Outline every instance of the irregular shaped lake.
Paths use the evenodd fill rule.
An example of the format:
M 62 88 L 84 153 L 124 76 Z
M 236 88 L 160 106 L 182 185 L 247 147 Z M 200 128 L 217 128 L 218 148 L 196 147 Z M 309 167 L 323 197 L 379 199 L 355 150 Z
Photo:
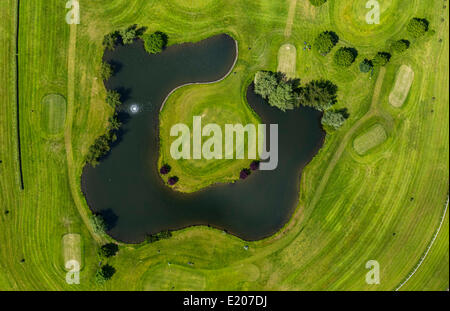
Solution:
M 121 137 L 97 167 L 85 166 L 82 177 L 82 188 L 91 209 L 104 215 L 109 227 L 108 234 L 123 242 L 138 242 L 144 239 L 145 235 L 169 229 L 176 229 L 201 224 L 223 229 L 246 240 L 257 240 L 271 235 L 277 231 L 288 221 L 296 207 L 298 200 L 301 169 L 309 162 L 322 145 L 325 134 L 320 125 L 320 112 L 304 107 L 284 113 L 271 107 L 255 94 L 251 85 L 247 93 L 248 102 L 266 124 L 279 123 L 279 167 L 273 171 L 257 171 L 244 181 L 228 184 L 215 185 L 198 192 L 190 194 L 179 193 L 166 186 L 158 174 L 157 162 L 159 153 L 158 138 L 158 113 L 163 100 L 172 89 L 185 83 L 214 81 L 222 77 L 230 70 L 236 56 L 235 41 L 227 35 L 219 35 L 194 44 L 183 44 L 170 47 L 158 55 L 147 55 L 140 41 L 130 45 L 117 47 L 115 51 L 106 53 L 104 58 L 114 64 L 119 71 L 108 81 L 107 88 L 121 90 L 124 101 L 122 116 L 127 116 Z

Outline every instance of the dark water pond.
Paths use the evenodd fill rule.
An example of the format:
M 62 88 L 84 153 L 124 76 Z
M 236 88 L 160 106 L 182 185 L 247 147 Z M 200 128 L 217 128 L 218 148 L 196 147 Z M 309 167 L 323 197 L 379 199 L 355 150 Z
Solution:
M 279 124 L 279 167 L 273 171 L 257 171 L 244 181 L 208 187 L 201 191 L 190 194 L 179 193 L 166 186 L 158 175 L 158 113 L 163 99 L 176 86 L 190 82 L 200 82 L 213 81 L 225 75 L 233 64 L 236 54 L 234 40 L 227 35 L 219 35 L 194 44 L 184 44 L 170 47 L 159 55 L 147 55 L 140 41 L 128 46 L 118 46 L 114 52 L 105 54 L 105 59 L 114 64 L 118 71 L 107 83 L 108 89 L 118 89 L 123 95 L 124 103 L 120 118 L 124 118 L 123 132 L 109 154 L 94 168 L 86 165 L 82 177 L 82 188 L 91 209 L 102 214 L 108 223 L 108 232 L 112 237 L 125 242 L 138 242 L 143 240 L 147 234 L 201 224 L 223 229 L 246 240 L 257 240 L 273 234 L 287 222 L 296 207 L 301 169 L 309 162 L 322 145 L 325 134 L 319 123 L 320 113 L 307 107 L 284 113 L 268 105 L 249 88 L 247 94 L 248 102 L 266 124 L 275 123 Z M 133 113 L 131 107 L 136 107 L 138 111 Z

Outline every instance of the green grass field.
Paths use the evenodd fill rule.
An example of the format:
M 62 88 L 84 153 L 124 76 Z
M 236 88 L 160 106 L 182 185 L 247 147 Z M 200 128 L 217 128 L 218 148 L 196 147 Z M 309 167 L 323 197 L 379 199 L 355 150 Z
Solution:
M 65 0 L 20 1 L 19 72 L 15 71 L 16 0 L 1 0 L 0 6 L 0 85 L 0 107 L 0 290 L 169 290 L 173 289 L 300 290 L 395 290 L 416 268 L 434 237 L 444 212 L 449 184 L 448 9 L 443 9 L 442 2 L 382 0 L 380 25 L 365 24 L 365 2 L 360 0 L 331 1 L 316 9 L 305 0 L 280 1 L 214 0 L 124 0 L 80 1 L 81 24 L 68 26 L 65 21 Z M 327 135 L 324 146 L 302 173 L 298 207 L 285 227 L 272 237 L 257 242 L 247 242 L 208 227 L 193 227 L 174 232 L 172 238 L 151 244 L 121 245 L 119 253 L 107 261 L 118 271 L 104 286 L 95 284 L 99 245 L 111 238 L 94 234 L 88 220 L 90 212 L 80 189 L 80 175 L 88 148 L 106 129 L 108 117 L 114 112 L 104 101 L 105 91 L 99 75 L 102 53 L 101 40 L 106 33 L 135 23 L 168 33 L 170 44 L 200 40 L 225 31 L 239 42 L 239 58 L 236 65 L 237 73 L 216 84 L 184 86 L 172 95 L 161 113 L 161 123 L 177 119 L 189 120 L 197 112 L 206 113 L 208 121 L 224 116 L 235 123 L 258 120 L 244 101 L 244 90 L 257 70 L 277 70 L 278 49 L 287 41 L 298 46 L 304 41 L 311 42 L 323 30 L 334 30 L 342 40 L 326 58 L 314 52 L 297 51 L 295 76 L 304 82 L 319 78 L 330 79 L 339 86 L 337 109 L 347 107 L 350 117 L 340 130 Z M 442 228 L 423 262 L 401 290 L 446 290 L 449 286 L 449 236 L 447 211 Z M 218 180 L 225 181 L 235 178 L 239 162 L 202 164 L 194 171 L 195 164 L 179 162 L 174 169 L 181 173 L 192 191 Z M 75 232 L 81 236 L 83 265 L 79 286 L 65 283 L 62 236 Z M 375 72 L 372 79 L 358 71 L 360 61 L 388 48 L 389 42 L 403 38 L 411 40 L 411 46 L 402 56 L 394 55 L 387 66 Z M 49 116 L 42 112 L 42 99 L 48 94 L 61 94 L 67 101 L 62 135 L 46 136 L 41 124 L 48 124 Z M 388 102 L 397 72 L 402 64 L 408 64 L 414 72 L 414 81 L 404 104 L 397 109 Z M 353 148 L 352 141 L 375 124 L 382 124 L 388 139 L 361 157 Z M 354 46 L 359 53 L 354 65 L 344 71 L 333 64 L 332 55 L 339 46 Z M 406 23 L 414 16 L 427 18 L 434 33 L 413 41 L 406 33 Z M 20 189 L 18 162 L 15 82 L 18 74 L 19 110 L 24 190 Z M 377 285 L 365 284 L 366 264 L 369 259 L 380 262 L 381 282 Z M 53 110 L 52 115 L 61 121 L 62 111 Z M 175 112 L 175 105 L 185 104 L 186 110 Z M 162 148 L 161 157 L 166 160 L 167 152 Z

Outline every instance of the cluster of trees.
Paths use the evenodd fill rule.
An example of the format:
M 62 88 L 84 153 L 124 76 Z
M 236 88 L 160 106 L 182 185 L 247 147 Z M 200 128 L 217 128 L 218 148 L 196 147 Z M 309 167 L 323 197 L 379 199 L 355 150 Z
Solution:
M 270 105 L 278 108 L 283 111 L 297 107 L 301 105 L 311 107 L 320 111 L 328 111 L 337 101 L 337 86 L 330 81 L 326 80 L 313 80 L 302 86 L 300 84 L 299 80 L 287 80 L 283 74 L 269 71 L 259 71 L 255 76 L 255 93 L 260 95 L 267 100 Z M 324 122 L 328 123 L 337 118 L 329 112 Z M 240 175 L 241 179 L 245 179 L 248 175 L 244 168 Z M 345 121 L 346 116 L 335 110 L 334 114 L 341 114 Z M 337 125 L 339 122 L 332 121 L 332 125 Z M 336 126 L 331 127 L 336 128 Z
M 260 71 L 255 75 L 255 93 L 260 95 L 267 100 L 270 105 L 285 111 L 301 105 L 311 107 L 321 111 L 328 109 L 337 102 L 336 98 L 337 90 L 337 86 L 331 82 L 326 80 L 313 80 L 303 86 L 299 86 L 299 80 L 292 80 L 286 79 L 284 75 L 278 72 Z
M 133 43 L 135 39 L 136 39 L 142 36 L 146 30 L 146 27 L 137 28 L 139 27 L 135 24 L 124 29 L 118 30 L 110 33 L 104 36 L 103 43 L 104 48 L 108 50 L 114 50 L 117 44 L 124 44 L 124 45 Z
M 294 87 L 293 83 L 289 80 L 286 80 L 281 73 L 276 73 L 268 71 L 258 71 L 255 76 L 255 93 L 261 95 L 265 99 L 267 99 L 270 105 L 278 108 L 284 111 L 289 110 L 294 108 L 295 100 L 296 102 Z
M 97 271 L 96 276 L 96 281 L 98 284 L 102 284 L 106 281 L 112 278 L 113 275 L 115 274 L 116 270 L 114 267 L 108 264 L 105 264 Z
M 314 46 L 317 50 L 318 52 L 324 56 L 330 52 L 335 45 L 339 42 L 339 38 L 337 34 L 331 31 L 327 31 L 320 33 L 316 38 L 314 42 Z
M 94 167 L 98 164 L 99 159 L 107 154 L 110 150 L 110 145 L 117 140 L 117 132 L 121 125 L 121 123 L 118 119 L 117 113 L 113 115 L 113 116 L 109 118 L 109 123 L 108 128 L 106 133 L 98 137 L 94 142 L 89 148 L 88 153 L 86 157 L 86 162 L 90 164 Z
M 148 34 L 144 36 L 143 37 L 145 50 L 149 53 L 152 54 L 156 54 L 161 52 L 166 46 L 168 41 L 168 37 L 165 33 L 158 31 L 152 34 Z
M 164 230 L 166 231 L 162 231 L 156 234 L 149 234 L 146 236 L 146 240 L 148 243 L 152 243 L 163 239 L 170 239 L 168 238 L 172 237 L 172 232 L 169 230 Z
M 327 0 L 309 0 L 312 5 L 315 6 L 320 6 L 327 2 Z
M 137 38 L 143 38 L 145 50 L 149 53 L 154 54 L 161 52 L 167 44 L 168 40 L 168 36 L 164 33 L 160 31 L 155 32 L 151 34 L 143 35 L 147 29 L 144 27 L 140 28 L 135 24 L 126 28 L 112 32 L 104 36 L 103 41 L 103 47 L 108 50 L 114 50 L 117 45 L 121 44 L 125 45 L 133 43 Z

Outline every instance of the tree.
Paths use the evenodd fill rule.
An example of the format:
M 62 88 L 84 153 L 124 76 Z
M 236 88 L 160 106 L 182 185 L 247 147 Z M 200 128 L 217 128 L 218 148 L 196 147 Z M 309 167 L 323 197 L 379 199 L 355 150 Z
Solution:
M 251 170 L 254 171 L 259 169 L 259 166 L 260 162 L 256 160 L 255 160 L 251 162 L 250 167 Z
M 324 125 L 332 127 L 333 129 L 337 129 L 341 127 L 345 121 L 346 119 L 344 115 L 341 112 L 337 111 L 332 111 L 329 110 L 325 111 L 320 122 Z
M 118 251 L 119 248 L 117 244 L 113 243 L 109 243 L 102 245 L 100 249 L 100 254 L 103 256 L 108 258 L 109 257 L 115 256 Z
M 421 37 L 422 36 L 428 31 L 429 23 L 426 19 L 414 17 L 409 22 L 407 26 L 407 31 L 415 38 Z
M 109 123 L 108 128 L 111 130 L 118 130 L 121 126 L 122 124 L 119 119 L 117 113 L 113 113 L 115 114 L 109 118 Z
M 101 234 L 105 233 L 107 226 L 106 228 L 106 224 L 103 218 L 100 214 L 92 214 L 90 218 L 90 221 L 92 226 L 95 233 Z
M 348 47 L 340 47 L 334 56 L 334 60 L 335 64 L 336 64 L 343 67 L 347 67 L 351 65 L 355 60 L 357 55 L 357 53 L 356 49 Z
M 163 176 L 164 175 L 168 174 L 171 170 L 171 169 L 170 165 L 166 164 L 165 164 L 160 168 L 160 172 Z
M 247 168 L 245 168 L 241 170 L 240 175 L 240 179 L 246 179 L 251 173 L 251 171 Z
M 102 62 L 101 69 L 100 68 L 100 73 L 102 80 L 106 81 L 107 80 L 113 75 L 113 69 L 111 65 L 107 62 Z
M 168 179 L 168 184 L 171 186 L 175 185 L 179 180 L 180 179 L 176 176 L 173 176 Z
M 338 42 L 339 38 L 336 33 L 330 31 L 326 31 L 321 33 L 320 33 L 316 39 L 315 38 L 314 45 L 316 49 L 317 49 L 319 53 L 323 55 L 329 53 L 332 49 Z
M 156 54 L 161 52 L 165 47 L 167 43 L 167 35 L 161 32 L 155 32 L 155 33 L 147 35 L 144 36 L 144 46 L 146 51 L 151 54 Z
M 278 79 L 274 73 L 273 72 L 265 71 L 260 71 L 256 73 L 254 81 L 255 81 L 255 87 L 254 92 L 257 94 L 261 95 L 262 98 L 267 99 L 270 94 L 274 92 L 278 84 Z
M 106 103 L 108 103 L 111 107 L 115 108 L 121 105 L 120 96 L 120 95 L 117 91 L 113 90 L 108 90 L 106 94 Z
M 108 34 L 104 36 L 103 43 L 104 48 L 110 50 L 114 50 L 115 47 L 117 43 L 119 37 L 119 33 L 117 31 Z
M 359 67 L 361 72 L 366 73 L 370 71 L 373 67 L 372 61 L 367 59 L 365 59 L 360 63 Z
M 309 0 L 312 5 L 317 7 L 322 5 L 328 1 L 326 0 Z
M 123 44 L 130 44 L 134 42 L 138 35 L 137 30 L 137 25 L 132 25 L 127 28 L 120 31 L 120 33 L 122 40 Z
M 295 96 L 292 85 L 287 83 L 279 83 L 274 91 L 268 97 L 268 101 L 270 105 L 278 108 L 283 111 L 290 110 L 294 108 Z
M 115 274 L 116 270 L 114 267 L 108 264 L 104 264 L 97 272 L 96 275 L 96 279 L 97 283 L 102 284 L 106 281 L 112 278 L 113 275 Z
M 281 74 L 267 71 L 261 71 L 256 74 L 255 79 L 255 93 L 261 95 L 265 99 L 267 99 L 269 104 L 284 111 L 295 108 L 294 107 L 296 96 L 292 82 L 289 80 L 285 80 Z
M 298 105 L 308 106 L 316 109 L 320 111 L 323 111 L 328 109 L 337 102 L 336 98 L 337 90 L 337 86 L 331 82 L 327 80 L 313 80 L 304 87 L 300 89 L 298 100 Z
M 391 44 L 391 50 L 398 53 L 401 53 L 405 51 L 409 48 L 410 44 L 411 43 L 407 40 L 404 39 L 396 41 Z
M 372 61 L 373 65 L 376 66 L 385 66 L 390 60 L 391 56 L 392 55 L 386 52 L 378 52 L 377 54 Z

